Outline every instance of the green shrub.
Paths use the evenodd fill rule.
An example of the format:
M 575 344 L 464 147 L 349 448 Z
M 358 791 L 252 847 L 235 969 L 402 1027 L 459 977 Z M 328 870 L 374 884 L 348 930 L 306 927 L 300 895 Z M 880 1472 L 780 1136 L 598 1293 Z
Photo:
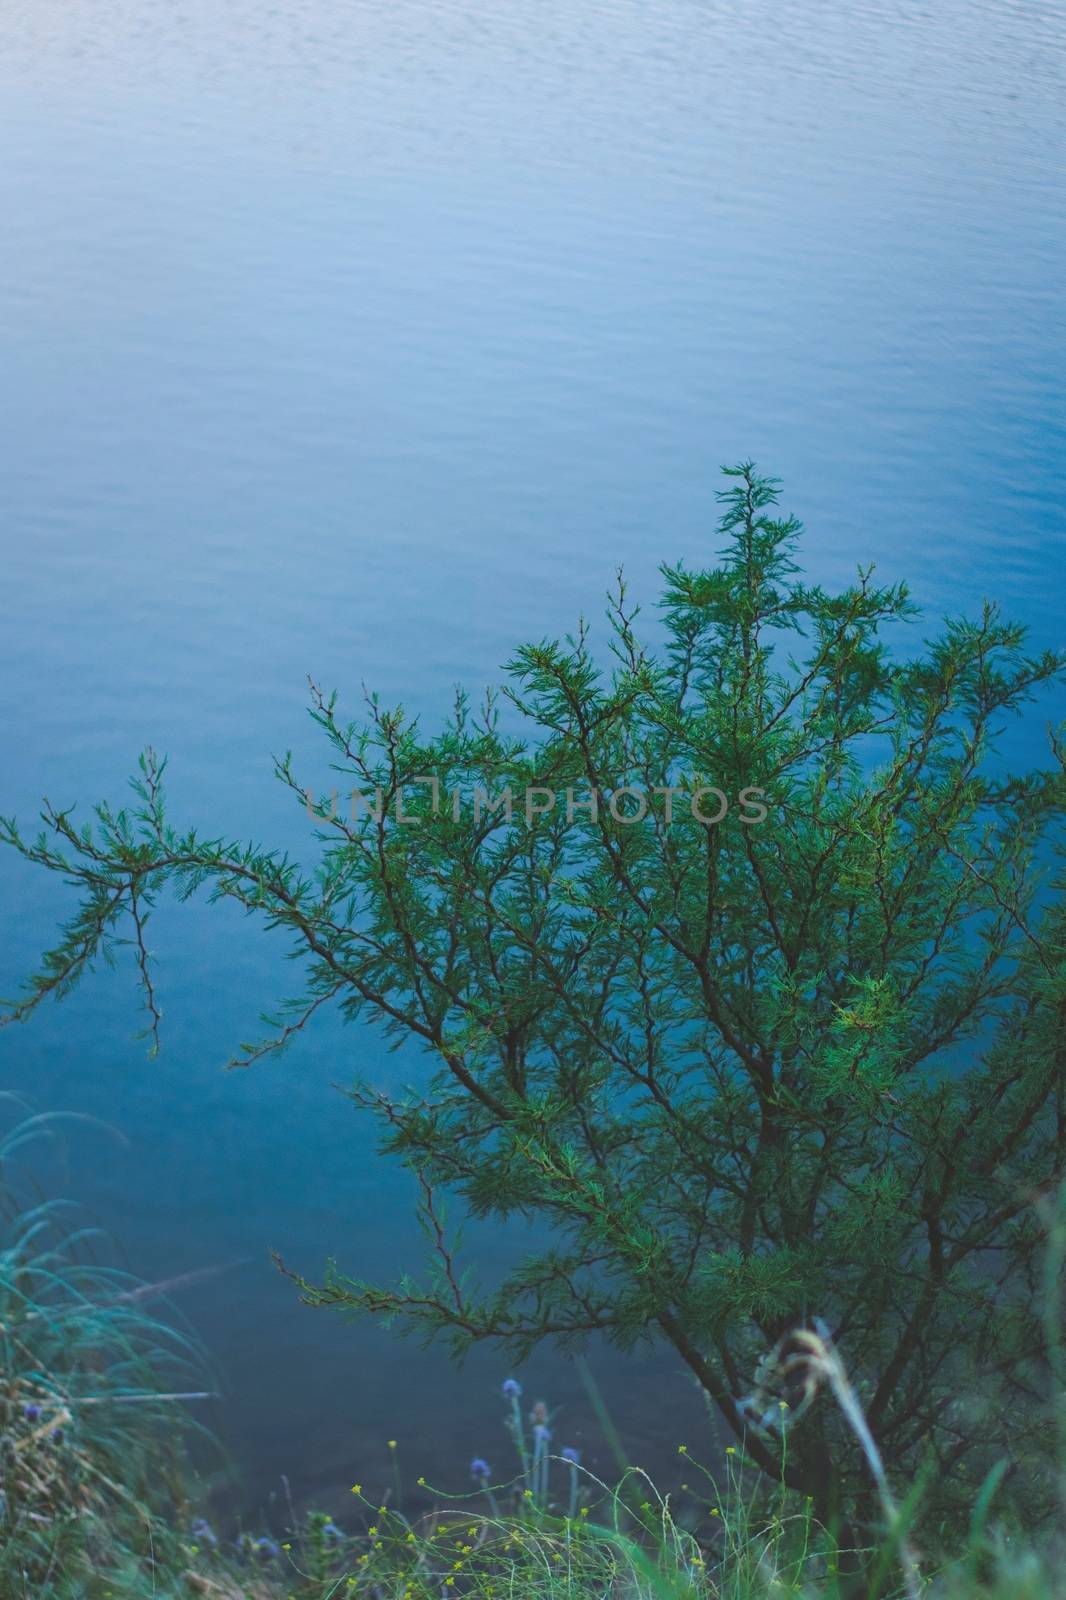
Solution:
M 424 1049 L 432 1073 L 402 1097 L 360 1085 L 354 1097 L 380 1119 L 385 1148 L 417 1172 L 433 1258 L 423 1278 L 373 1285 L 332 1267 L 308 1301 L 384 1318 L 462 1348 L 489 1339 L 519 1357 L 543 1340 L 665 1341 L 687 1364 L 746 1453 L 773 1479 L 781 1463 L 780 1420 L 803 1399 L 784 1383 L 763 1413 L 751 1404 L 759 1363 L 788 1331 L 822 1317 L 845 1356 L 890 1473 L 912 1483 L 925 1465 L 933 1526 L 963 1515 L 968 1489 L 1003 1458 L 1025 1514 L 1039 1518 L 1053 1502 L 1036 1263 L 1046 1230 L 1035 1202 L 1063 1172 L 1066 969 L 1060 847 L 1065 782 L 1057 743 L 1047 768 L 1008 773 L 995 749 L 1002 723 L 1062 674 L 1062 657 L 1026 653 L 1023 632 L 990 606 L 907 653 L 898 642 L 914 611 L 903 585 L 878 586 L 869 570 L 835 593 L 797 575 L 798 521 L 776 515 L 777 488 L 747 463 L 728 472 L 717 567 L 664 567 L 663 648 L 642 644 L 624 584 L 611 600 L 610 671 L 595 657 L 588 633 L 522 647 L 510 662 L 503 700 L 474 713 L 462 695 L 438 734 L 373 700 L 365 725 L 343 722 L 334 697 L 314 688 L 312 709 L 342 780 L 365 797 L 359 806 L 313 801 L 320 851 L 312 865 L 172 824 L 154 756 L 143 757 L 133 811 L 99 807 L 91 831 L 51 808 L 36 842 L 5 823 L 8 843 L 79 890 L 79 907 L 13 1016 L 67 990 L 129 927 L 153 1031 L 159 1021 L 143 920 L 164 889 L 231 900 L 258 916 L 302 962 L 307 987 L 278 1011 L 275 1034 L 243 1059 L 283 1046 L 328 1002 Z M 821 1514 L 876 1515 L 860 1450 L 834 1410 L 817 1404 L 788 1437 L 786 1478 Z M 537 1220 L 546 1244 L 487 1292 L 456 1262 L 439 1206 L 447 1192 L 478 1218 Z M 304 806 L 306 789 L 286 759 L 276 773 Z M 573 802 L 540 807 L 546 789 Z

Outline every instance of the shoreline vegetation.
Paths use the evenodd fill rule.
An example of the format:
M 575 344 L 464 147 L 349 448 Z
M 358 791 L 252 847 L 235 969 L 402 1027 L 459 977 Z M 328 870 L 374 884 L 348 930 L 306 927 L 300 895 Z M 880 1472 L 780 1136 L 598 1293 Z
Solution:
M 514 1377 L 501 1382 L 501 1435 L 510 1464 L 503 1472 L 476 1456 L 458 1489 L 417 1484 L 434 1499 L 431 1509 L 409 1516 L 395 1441 L 388 1441 L 391 1469 L 381 1484 L 353 1483 L 348 1517 L 288 1506 L 271 1528 L 217 1530 L 203 1481 L 189 1468 L 188 1445 L 205 1437 L 187 1407 L 207 1392 L 170 1387 L 197 1379 L 203 1357 L 192 1342 L 145 1309 L 159 1291 L 101 1263 L 106 1242 L 81 1226 L 72 1207 L 47 1199 L 27 1207 L 6 1175 L 13 1153 L 50 1131 L 50 1118 L 37 1117 L 17 1126 L 0 1147 L 0 1336 L 3 1351 L 0 1432 L 0 1597 L 6 1600 L 135 1600 L 200 1595 L 222 1600 L 322 1600 L 359 1594 L 373 1600 L 437 1600 L 548 1596 L 573 1600 L 845 1600 L 858 1594 L 884 1600 L 1056 1600 L 1066 1594 L 1058 1529 L 1037 1544 L 996 1508 L 1005 1463 L 973 1488 L 969 1526 L 960 1551 L 912 1542 L 924 1485 L 891 1486 L 845 1366 L 826 1331 L 799 1330 L 765 1361 L 752 1403 L 788 1407 L 772 1397 L 780 1378 L 800 1374 L 798 1411 L 825 1392 L 858 1438 L 879 1499 L 880 1517 L 860 1549 L 849 1548 L 783 1480 L 773 1486 L 740 1449 L 728 1447 L 723 1473 L 713 1475 L 684 1441 L 677 1448 L 685 1479 L 679 1496 L 663 1495 L 643 1470 L 629 1466 L 610 1484 L 583 1467 L 578 1451 L 557 1442 L 550 1407 L 527 1398 Z M 1049 1230 L 1049 1282 L 1055 1280 L 1066 1248 L 1066 1207 L 1061 1206 Z M 707 1418 L 695 1416 L 694 1433 L 705 1433 Z
M 343 783 L 378 799 L 351 819 L 320 803 L 311 861 L 174 823 L 155 754 L 142 756 L 131 807 L 95 806 L 91 824 L 46 804 L 36 839 L 3 818 L 0 840 L 76 893 L 76 908 L 4 1021 L 22 1021 L 125 948 L 137 968 L 152 1052 L 161 1048 L 162 1006 L 146 927 L 161 898 L 226 900 L 284 946 L 300 979 L 235 1065 L 286 1049 L 327 1006 L 421 1052 L 426 1071 L 399 1091 L 360 1081 L 347 1092 L 414 1180 L 428 1252 L 420 1275 L 369 1283 L 330 1259 L 318 1282 L 284 1267 L 307 1303 L 464 1351 L 492 1345 L 509 1373 L 541 1345 L 572 1355 L 593 1335 L 623 1350 L 658 1342 L 683 1362 L 729 1443 L 718 1483 L 692 1461 L 692 1508 L 623 1466 L 616 1484 L 597 1483 L 508 1377 L 502 1396 L 517 1468 L 497 1475 L 477 1457 L 464 1496 L 434 1488 L 437 1512 L 407 1518 L 400 1481 L 355 1492 L 352 1525 L 291 1514 L 284 1529 L 221 1541 L 181 1474 L 182 1394 L 198 1387 L 165 1374 L 186 1353 L 124 1292 L 112 1296 L 46 1239 L 56 1217 L 12 1212 L 5 1270 L 5 1581 L 15 1595 L 174 1593 L 322 1598 L 352 1590 L 379 1600 L 516 1600 L 545 1592 L 589 1600 L 831 1600 L 1055 1594 L 1066 1493 L 1066 1375 L 1061 1322 L 1066 1229 L 1066 728 L 1050 729 L 1046 765 L 1004 770 L 1002 728 L 1066 675 L 1066 656 L 1028 651 L 1025 632 L 989 602 L 906 651 L 899 643 L 918 616 L 904 583 L 876 584 L 869 566 L 839 592 L 805 581 L 798 562 L 801 522 L 778 512 L 779 486 L 747 462 L 725 469 L 716 566 L 664 566 L 656 645 L 644 640 L 622 575 L 609 598 L 606 649 L 595 648 L 589 628 L 516 650 L 501 694 L 475 712 L 462 692 L 436 733 L 371 696 L 364 723 L 343 720 L 336 696 L 312 684 L 311 711 Z M 682 793 L 762 796 L 767 820 L 735 827 L 690 804 L 691 825 L 668 829 L 654 806 L 438 807 L 439 793 L 644 795 L 676 783 Z M 463 1257 L 448 1211 L 463 1219 L 530 1224 L 543 1243 L 487 1289 Z M 60 1538 L 108 1577 L 67 1582 Z M 308 793 L 285 756 L 274 771 L 299 808 Z M 107 1548 L 129 1548 L 129 1588 Z M 47 1329 L 79 1332 L 32 1355 Z

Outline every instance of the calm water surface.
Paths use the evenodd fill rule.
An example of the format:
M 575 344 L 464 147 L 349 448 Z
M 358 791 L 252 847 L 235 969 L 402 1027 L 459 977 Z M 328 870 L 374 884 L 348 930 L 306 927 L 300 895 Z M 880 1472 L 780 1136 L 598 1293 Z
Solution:
M 175 814 L 218 831 L 307 846 L 270 769 L 269 752 L 292 746 L 311 782 L 327 777 L 304 710 L 306 672 L 358 702 L 362 681 L 432 718 L 460 678 L 477 693 L 518 641 L 596 615 L 617 562 L 651 599 L 656 562 L 710 554 L 716 465 L 749 454 L 786 479 L 787 502 L 808 520 L 807 561 L 817 578 L 843 581 L 861 559 L 909 579 L 932 613 L 995 594 L 1031 623 L 1038 643 L 1063 645 L 1065 320 L 1062 293 L 1066 4 L 775 0 L 453 0 L 8 1 L 0 10 L 0 328 L 4 378 L 0 708 L 3 809 L 31 817 L 37 802 L 115 797 L 145 742 L 169 752 Z M 155 1277 L 226 1266 L 177 1298 L 216 1359 L 225 1396 L 212 1415 L 259 1498 L 287 1472 L 300 1496 L 383 1478 L 390 1436 L 412 1472 L 461 1488 L 471 1454 L 498 1459 L 498 1358 L 482 1357 L 456 1377 L 442 1358 L 303 1310 L 266 1260 L 270 1246 L 313 1275 L 328 1252 L 369 1276 L 419 1261 L 405 1179 L 375 1157 L 370 1130 L 332 1087 L 361 1071 L 395 1082 L 411 1064 L 385 1054 L 376 1035 L 324 1024 L 284 1060 L 235 1075 L 219 1069 L 288 975 L 279 953 L 233 918 L 195 908 L 161 910 L 153 933 L 166 1012 L 164 1054 L 146 1061 L 131 971 L 102 975 L 68 1004 L 0 1037 L 0 1073 L 40 1109 L 88 1112 L 112 1129 L 72 1128 L 59 1182 L 120 1238 L 134 1268 Z M 694 1392 L 666 1357 L 626 1366 L 600 1359 L 600 1374 L 636 1458 L 650 1465 L 697 1439 Z M 1 858 L 0 992 L 26 971 L 65 903 L 62 892 Z M 564 1406 L 558 1437 L 597 1447 L 571 1366 L 544 1357 L 527 1378 Z

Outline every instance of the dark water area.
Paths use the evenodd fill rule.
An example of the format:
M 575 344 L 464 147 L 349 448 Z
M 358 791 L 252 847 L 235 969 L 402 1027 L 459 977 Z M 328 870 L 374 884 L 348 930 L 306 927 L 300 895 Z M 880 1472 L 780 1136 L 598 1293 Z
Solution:
M 598 617 L 615 566 L 651 605 L 660 560 L 711 558 L 718 464 L 750 456 L 785 479 L 785 503 L 808 522 L 803 555 L 812 578 L 840 583 L 871 559 L 884 579 L 907 578 L 931 616 L 999 598 L 1043 646 L 1062 646 L 1064 558 L 1066 3 L 862 3 L 838 9 L 792 0 L 470 4 L 437 0 L 243 0 L 148 7 L 125 0 L 41 0 L 0 10 L 0 343 L 3 351 L 0 809 L 31 820 L 39 803 L 117 799 L 143 745 L 167 752 L 174 818 L 310 854 L 309 827 L 271 776 L 270 754 L 291 747 L 308 782 L 325 788 L 328 762 L 305 713 L 307 672 L 358 711 L 363 682 L 432 720 L 461 680 L 477 696 L 518 642 Z M 42 1110 L 83 1113 L 48 1176 L 118 1238 L 132 1269 L 154 1279 L 220 1267 L 175 1296 L 217 1366 L 223 1397 L 205 1417 L 234 1453 L 249 1501 L 263 1501 L 287 1474 L 297 1495 L 338 1503 L 351 1481 L 386 1484 L 393 1437 L 408 1475 L 463 1489 L 470 1456 L 501 1457 L 501 1357 L 483 1352 L 457 1374 L 445 1357 L 301 1308 L 267 1251 L 314 1276 L 328 1254 L 357 1275 L 387 1276 L 422 1259 L 407 1178 L 375 1155 L 372 1129 L 336 1090 L 358 1072 L 394 1085 L 419 1067 L 371 1032 L 325 1019 L 284 1058 L 231 1074 L 221 1067 L 292 978 L 281 952 L 229 909 L 163 906 L 152 926 L 164 1012 L 164 1053 L 147 1060 L 132 965 L 98 975 L 68 1002 L 0 1035 L 0 1082 Z M 702 1403 L 672 1356 L 591 1359 L 633 1460 L 651 1467 L 714 1448 Z M 0 856 L 0 993 L 11 994 L 67 906 L 62 889 Z M 573 1362 L 544 1353 L 521 1376 L 563 1409 L 555 1436 L 606 1460 Z M 486 1236 L 476 1247 L 490 1274 L 516 1242 Z M 1045 712 L 1014 743 L 1035 758 Z

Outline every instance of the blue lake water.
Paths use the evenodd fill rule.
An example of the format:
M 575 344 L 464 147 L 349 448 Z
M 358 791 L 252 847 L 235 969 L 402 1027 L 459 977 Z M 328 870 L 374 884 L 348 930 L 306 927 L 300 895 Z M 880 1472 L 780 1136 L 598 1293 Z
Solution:
M 146 742 L 168 753 L 174 815 L 217 831 L 308 848 L 307 830 L 270 774 L 269 754 L 291 747 L 312 784 L 328 775 L 305 710 L 307 672 L 358 706 L 362 682 L 432 718 L 461 679 L 477 694 L 517 642 L 596 616 L 617 563 L 650 603 L 658 561 L 711 556 L 717 465 L 750 455 L 785 479 L 785 502 L 807 520 L 806 562 L 819 580 L 846 580 L 861 559 L 911 583 L 932 614 L 1000 597 L 1044 645 L 1063 646 L 1066 187 L 1066 2 L 865 0 L 838 9 L 801 0 L 289 0 L 193 0 L 150 8 L 131 0 L 39 0 L 0 12 L 0 345 L 3 351 L 0 807 L 31 819 L 38 802 L 115 798 Z M 499 1358 L 485 1354 L 457 1376 L 440 1356 L 302 1309 L 266 1258 L 271 1246 L 313 1276 L 328 1253 L 368 1277 L 419 1262 L 406 1180 L 375 1156 L 371 1131 L 333 1087 L 361 1071 L 393 1081 L 406 1070 L 373 1033 L 324 1024 L 281 1061 L 226 1075 L 221 1066 L 289 976 L 279 952 L 237 918 L 198 907 L 163 908 L 152 926 L 165 1019 L 163 1055 L 145 1059 L 132 969 L 119 967 L 0 1039 L 1 1080 L 41 1109 L 87 1113 L 107 1126 L 72 1125 L 57 1182 L 120 1240 L 134 1269 L 155 1278 L 225 1266 L 175 1297 L 216 1360 L 224 1397 L 209 1414 L 260 1500 L 287 1474 L 301 1498 L 386 1480 L 386 1438 L 398 1438 L 406 1470 L 461 1489 L 470 1455 L 500 1456 Z M 697 1396 L 670 1358 L 595 1360 L 634 1458 L 650 1464 L 707 1435 Z M 0 992 L 11 994 L 66 904 L 62 890 L 0 857 Z M 598 1447 L 574 1368 L 545 1354 L 527 1380 L 564 1407 L 556 1439 Z

